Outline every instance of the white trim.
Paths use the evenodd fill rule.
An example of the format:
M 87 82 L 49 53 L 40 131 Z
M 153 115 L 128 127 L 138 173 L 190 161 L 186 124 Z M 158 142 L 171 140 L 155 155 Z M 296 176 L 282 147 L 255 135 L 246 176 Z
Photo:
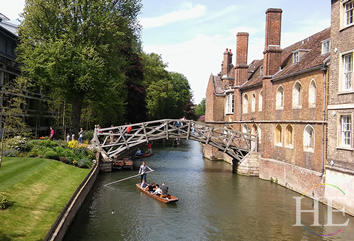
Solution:
M 332 110 L 347 109 L 354 109 L 354 104 L 340 104 L 338 105 L 328 105 L 328 110 Z

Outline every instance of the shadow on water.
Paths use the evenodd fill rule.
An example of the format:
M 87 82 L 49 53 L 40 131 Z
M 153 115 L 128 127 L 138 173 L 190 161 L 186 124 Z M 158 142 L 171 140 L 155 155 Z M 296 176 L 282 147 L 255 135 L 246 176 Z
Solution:
M 147 181 L 160 184 L 164 182 L 168 185 L 171 193 L 180 199 L 177 203 L 164 204 L 140 192 L 134 185 L 140 181 L 139 177 L 130 179 L 104 187 L 105 184 L 137 174 L 137 169 L 143 161 L 135 160 L 134 171 L 121 171 L 99 174 L 97 180 L 65 237 L 64 240 L 171 240 L 321 240 L 351 240 L 354 235 L 354 218 L 340 213 L 333 213 L 333 219 L 337 223 L 342 223 L 349 219 L 349 227 L 342 227 L 342 231 L 332 236 L 320 237 L 311 233 L 323 235 L 330 234 L 337 231 L 339 227 L 310 226 L 313 222 L 313 213 L 303 213 L 301 217 L 304 224 L 308 225 L 311 232 L 302 227 L 293 226 L 296 222 L 296 207 L 294 198 L 301 195 L 276 184 L 253 177 L 247 177 L 234 174 L 229 163 L 211 161 L 203 158 L 200 144 L 194 141 L 183 141 L 183 145 L 176 147 L 171 147 L 170 143 L 154 143 L 153 148 L 155 155 L 144 159 L 155 172 L 147 174 Z M 320 204 L 319 213 L 319 224 L 325 224 L 327 219 L 327 206 Z M 313 200 L 304 197 L 302 201 L 302 210 L 313 210 Z

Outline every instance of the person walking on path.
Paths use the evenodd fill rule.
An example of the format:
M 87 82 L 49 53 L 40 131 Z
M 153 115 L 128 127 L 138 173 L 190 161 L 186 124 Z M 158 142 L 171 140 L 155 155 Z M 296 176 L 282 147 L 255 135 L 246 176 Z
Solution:
M 83 128 L 80 128 L 79 136 L 78 140 L 81 145 L 83 142 Z
M 52 142 L 54 138 L 54 130 L 51 126 L 50 128 L 50 136 L 49 138 Z
M 153 169 L 151 169 L 151 168 L 147 166 L 145 161 L 144 160 L 141 166 L 140 165 L 139 173 L 137 173 L 141 175 L 141 184 L 143 180 L 146 182 L 146 175 L 147 169 L 151 171 L 153 171 Z

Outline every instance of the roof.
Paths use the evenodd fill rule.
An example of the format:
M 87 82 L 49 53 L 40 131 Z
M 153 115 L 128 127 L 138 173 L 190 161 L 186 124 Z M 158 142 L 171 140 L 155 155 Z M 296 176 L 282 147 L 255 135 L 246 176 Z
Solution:
M 0 27 L 1 27 L 11 33 L 16 36 L 18 36 L 18 25 L 15 24 L 10 22 L 10 19 L 8 18 L 4 15 L 0 13 Z
M 321 55 L 322 49 L 322 41 L 330 38 L 330 27 L 329 27 L 301 41 L 295 43 L 287 47 L 282 50 L 281 59 L 281 70 L 274 75 L 272 79 L 282 78 L 286 78 L 286 76 L 292 75 L 304 70 L 310 69 L 314 67 L 319 66 L 330 56 L 330 53 L 325 54 Z M 253 76 L 253 74 L 249 74 L 248 82 L 244 84 L 242 88 L 250 88 L 253 86 L 258 86 L 262 81 L 262 76 Z M 297 63 L 293 64 L 288 64 L 292 59 L 293 52 L 298 51 L 296 50 L 304 51 L 304 54 L 301 59 Z M 248 66 L 249 72 L 254 71 L 254 73 L 263 62 L 263 60 L 255 60 Z

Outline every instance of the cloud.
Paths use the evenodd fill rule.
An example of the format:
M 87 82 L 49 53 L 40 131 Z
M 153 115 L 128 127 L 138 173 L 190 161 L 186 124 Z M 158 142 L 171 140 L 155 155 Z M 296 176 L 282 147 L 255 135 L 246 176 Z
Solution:
M 161 16 L 149 18 L 142 18 L 140 19 L 140 23 L 145 29 L 148 28 L 158 27 L 166 25 L 172 23 L 189 19 L 197 18 L 205 13 L 206 9 L 207 8 L 203 5 L 198 4 L 194 6 L 191 4 L 186 4 L 186 9 L 171 12 Z

